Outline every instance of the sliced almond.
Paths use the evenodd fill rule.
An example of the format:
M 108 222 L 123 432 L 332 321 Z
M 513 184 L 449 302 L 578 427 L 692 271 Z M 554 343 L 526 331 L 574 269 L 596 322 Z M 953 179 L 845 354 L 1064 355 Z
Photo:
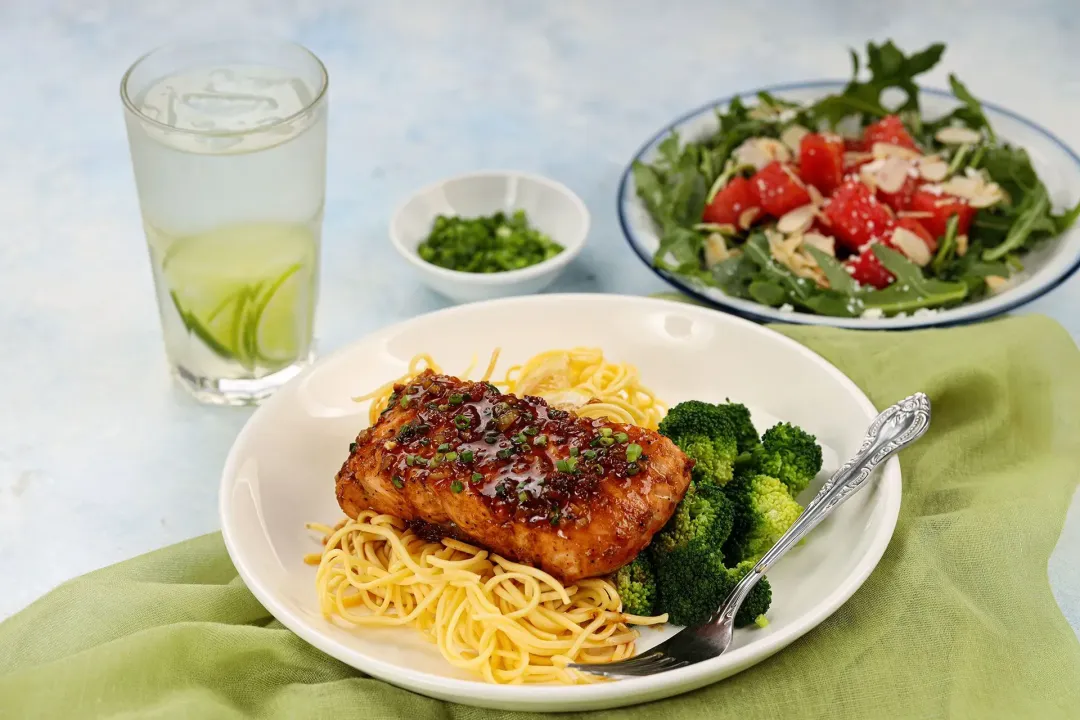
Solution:
M 913 232 L 901 227 L 894 230 L 892 237 L 892 243 L 906 256 L 913 262 L 921 267 L 926 265 L 931 261 L 931 256 L 925 242 L 918 235 Z
M 801 179 L 798 175 L 790 165 L 781 165 L 782 169 L 796 185 L 802 188 L 805 188 L 805 185 Z
M 751 138 L 743 142 L 732 154 L 739 165 L 750 165 L 759 170 L 774 160 L 785 162 L 791 160 L 791 153 L 785 144 L 773 138 L 757 138 Z
M 843 161 L 845 166 L 848 167 L 868 161 L 873 159 L 875 157 L 872 153 L 852 151 L 848 151 L 843 153 Z
M 781 133 L 780 139 L 791 152 L 794 157 L 798 159 L 802 138 L 811 132 L 808 129 L 800 125 L 796 124 L 788 127 Z
M 934 217 L 934 214 L 926 211 L 898 211 L 897 216 L 901 218 L 905 218 L 922 219 Z
M 928 160 L 924 159 L 919 162 L 918 167 L 919 172 L 924 179 L 931 182 L 939 182 L 945 179 L 948 171 L 948 165 L 940 159 Z
M 894 193 L 900 191 L 907 179 L 911 163 L 899 157 L 893 156 L 885 159 L 881 166 L 875 172 L 875 184 L 883 191 L 887 193 Z
M 803 244 L 812 246 L 831 256 L 835 257 L 835 238 L 816 232 L 808 232 L 803 235 Z
M 738 219 L 739 227 L 744 230 L 748 229 L 754 221 L 761 213 L 761 209 L 757 207 L 751 207 L 741 213 Z
M 984 184 L 981 178 L 968 176 L 954 176 L 947 181 L 941 184 L 942 191 L 949 194 L 966 199 L 970 199 L 980 194 Z
M 806 185 L 806 189 L 811 201 L 811 204 L 820 208 L 824 201 L 824 198 L 818 189 L 811 184 Z
M 913 160 L 918 158 L 921 155 L 916 151 L 899 145 L 878 142 L 873 144 L 872 149 L 872 153 L 874 157 L 896 157 Z
M 967 234 L 956 235 L 956 254 L 961 257 L 965 255 L 968 249 L 969 241 Z
M 710 268 L 730 257 L 730 253 L 727 247 L 725 238 L 722 234 L 714 233 L 705 238 L 704 255 L 706 267 Z
M 807 230 L 812 225 L 816 210 L 814 204 L 808 204 L 790 211 L 781 217 L 777 223 L 777 229 L 786 234 L 801 233 Z
M 989 290 L 995 294 L 999 293 L 1005 290 L 1010 284 L 1007 278 L 999 276 L 986 276 L 984 280 Z
M 979 208 L 985 208 L 990 207 L 1004 200 L 1004 192 L 997 183 L 987 183 L 976 196 L 970 199 L 969 203 L 972 207 Z
M 944 144 L 953 145 L 974 144 L 980 142 L 982 138 L 981 134 L 971 129 L 962 127 L 951 126 L 940 129 L 935 135 L 935 139 Z

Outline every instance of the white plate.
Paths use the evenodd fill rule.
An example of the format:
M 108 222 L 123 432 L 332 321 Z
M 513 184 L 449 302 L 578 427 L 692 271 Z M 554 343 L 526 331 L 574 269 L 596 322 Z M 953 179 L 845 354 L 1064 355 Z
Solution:
M 225 542 L 236 567 L 252 592 L 284 625 L 321 650 L 373 676 L 429 696 L 478 706 L 531 711 L 562 711 L 615 707 L 666 697 L 708 684 L 741 671 L 784 647 L 825 619 L 856 591 L 877 564 L 892 534 L 900 506 L 901 480 L 898 462 L 890 460 L 872 485 L 854 497 L 770 572 L 774 596 L 767 629 L 738 630 L 731 650 L 720 658 L 652 677 L 583 686 L 499 686 L 486 684 L 444 662 L 435 647 L 407 628 L 348 631 L 322 618 L 314 589 L 315 569 L 302 563 L 303 556 L 320 548 L 304 522 L 334 523 L 342 516 L 335 499 L 334 478 L 357 432 L 367 424 L 367 407 L 349 400 L 403 373 L 413 353 L 429 351 L 448 372 L 464 370 L 474 354 L 484 357 L 497 345 L 503 348 L 501 369 L 544 349 L 585 345 L 602 347 L 607 357 L 636 364 L 646 382 L 669 404 L 688 399 L 722 401 L 727 398 L 747 403 L 760 430 L 782 417 L 816 434 L 825 449 L 824 476 L 855 450 L 876 411 L 864 394 L 845 376 L 816 354 L 776 333 L 743 320 L 695 306 L 647 298 L 604 295 L 546 295 L 466 305 L 420 317 L 377 332 L 324 359 L 287 384 L 250 418 L 227 457 L 220 494 L 220 515 Z M 644 630 L 639 649 L 659 642 L 673 631 Z
M 1013 286 L 1006 291 L 979 301 L 928 315 L 875 319 L 829 317 L 800 312 L 785 312 L 747 300 L 727 296 L 721 290 L 653 268 L 652 258 L 659 244 L 654 223 L 637 194 L 631 171 L 634 161 L 650 162 L 655 156 L 657 145 L 675 129 L 683 141 L 705 137 L 715 132 L 718 126 L 714 108 L 726 106 L 731 97 L 697 109 L 676 120 L 655 135 L 636 154 L 622 177 L 618 197 L 618 210 L 624 235 L 637 255 L 665 281 L 701 301 L 756 321 L 807 324 L 863 329 L 907 329 L 956 325 L 984 319 L 1011 311 L 1036 299 L 1068 279 L 1080 266 L 1080 225 L 1022 257 L 1025 270 L 1013 276 Z M 1035 123 L 1009 110 L 983 102 L 984 112 L 1000 139 L 1026 149 L 1038 174 L 1046 185 L 1055 208 L 1074 205 L 1080 197 L 1080 157 L 1062 141 Z M 805 103 L 842 90 L 846 82 L 819 81 L 761 89 L 782 98 Z M 925 88 L 920 91 L 920 104 L 926 116 L 933 118 L 950 112 L 958 103 L 949 92 Z M 758 89 L 738 95 L 748 102 L 755 102 Z

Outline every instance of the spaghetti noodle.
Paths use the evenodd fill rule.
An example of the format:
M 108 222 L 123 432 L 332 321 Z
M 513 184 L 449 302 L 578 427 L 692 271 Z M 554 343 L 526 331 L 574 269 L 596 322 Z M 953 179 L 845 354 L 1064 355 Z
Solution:
M 595 682 L 598 677 L 566 668 L 567 663 L 611 662 L 632 656 L 637 633 L 629 624 L 652 625 L 666 622 L 668 616 L 640 617 L 623 614 L 616 589 L 605 579 L 587 579 L 567 588 L 544 571 L 509 560 L 467 543 L 447 538 L 433 543 L 418 536 L 399 518 L 363 510 L 355 520 L 346 520 L 334 528 L 312 523 L 308 528 L 325 534 L 323 552 L 305 557 L 308 564 L 319 564 L 316 580 L 322 613 L 336 623 L 348 627 L 410 625 L 436 644 L 444 658 L 454 666 L 475 672 L 492 683 Z
M 643 385 L 635 365 L 607 361 L 601 350 L 596 348 L 577 347 L 566 350 L 553 350 L 539 353 L 521 364 L 510 367 L 502 379 L 493 383 L 501 389 L 519 396 L 532 395 L 542 397 L 554 406 L 573 410 L 582 417 L 605 418 L 655 430 L 667 410 L 653 392 Z M 354 400 L 358 402 L 370 400 L 369 421 L 375 423 L 392 393 L 394 385 L 406 383 L 427 368 L 437 373 L 444 372 L 429 354 L 421 353 L 412 358 L 405 374 Z M 480 381 L 490 381 L 494 374 L 500 351 L 496 348 Z M 476 360 L 460 377 L 467 380 Z

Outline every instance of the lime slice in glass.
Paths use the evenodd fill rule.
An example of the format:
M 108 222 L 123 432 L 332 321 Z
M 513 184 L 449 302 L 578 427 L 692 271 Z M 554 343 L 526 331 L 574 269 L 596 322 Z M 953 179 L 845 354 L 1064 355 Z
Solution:
M 170 245 L 162 262 L 162 271 L 169 285 L 171 297 L 185 326 L 216 354 L 252 370 L 258 359 L 286 365 L 293 360 L 304 337 L 297 326 L 305 319 L 310 299 L 299 296 L 301 292 L 310 292 L 305 271 L 314 261 L 316 239 L 309 229 L 300 225 L 280 223 L 253 223 L 224 227 L 208 232 L 179 238 Z
M 307 305 L 305 275 L 300 264 L 296 264 L 279 277 L 260 297 L 257 309 L 253 315 L 251 331 L 254 339 L 254 354 L 262 362 L 271 367 L 284 366 L 296 360 L 300 344 L 306 334 L 304 309 Z

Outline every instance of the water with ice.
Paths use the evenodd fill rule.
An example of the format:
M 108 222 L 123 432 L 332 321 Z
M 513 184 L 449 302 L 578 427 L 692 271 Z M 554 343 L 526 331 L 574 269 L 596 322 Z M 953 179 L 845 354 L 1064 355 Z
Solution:
M 265 66 L 232 66 L 190 70 L 163 78 L 152 84 L 137 100 L 138 109 L 144 116 L 178 130 L 213 134 L 199 139 L 185 139 L 174 137 L 174 142 L 190 149 L 214 152 L 250 150 L 277 142 L 299 129 L 291 126 L 275 127 L 259 137 L 221 137 L 222 133 L 243 133 L 275 125 L 301 111 L 314 100 L 314 91 L 300 79 L 277 68 Z

